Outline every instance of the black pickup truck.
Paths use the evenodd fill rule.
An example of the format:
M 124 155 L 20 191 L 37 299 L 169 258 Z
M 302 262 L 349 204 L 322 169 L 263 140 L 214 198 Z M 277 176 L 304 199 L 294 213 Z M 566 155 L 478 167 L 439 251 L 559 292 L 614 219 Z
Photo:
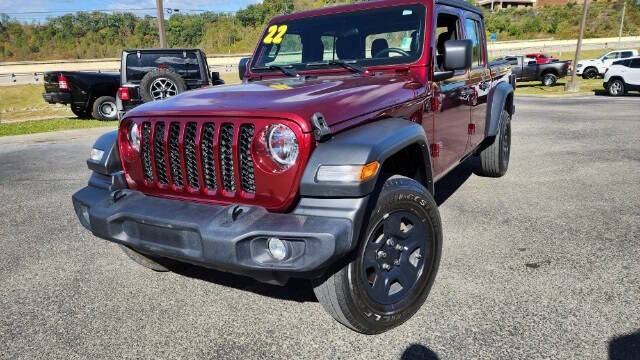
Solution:
M 566 76 L 568 72 L 569 63 L 566 61 L 554 61 L 544 64 L 538 64 L 535 59 L 529 58 L 522 56 L 506 56 L 506 57 L 499 59 L 511 65 L 513 74 L 515 74 L 518 81 L 532 81 L 539 80 L 546 86 L 551 86 L 555 84 L 558 78 L 562 78 Z
M 117 120 L 117 114 L 115 98 L 120 82 L 120 77 L 119 73 L 81 72 L 53 71 L 44 73 L 44 85 L 45 91 L 42 96 L 46 102 L 53 104 L 59 103 L 64 104 L 69 104 L 73 113 L 78 117 L 83 119 L 92 117 L 102 121 Z
M 122 51 L 121 62 L 121 69 L 120 80 L 121 84 L 116 101 L 119 119 L 128 111 L 143 103 L 165 99 L 186 91 L 214 85 L 225 84 L 217 72 L 209 73 L 209 69 L 206 56 L 202 50 L 198 49 L 126 49 Z

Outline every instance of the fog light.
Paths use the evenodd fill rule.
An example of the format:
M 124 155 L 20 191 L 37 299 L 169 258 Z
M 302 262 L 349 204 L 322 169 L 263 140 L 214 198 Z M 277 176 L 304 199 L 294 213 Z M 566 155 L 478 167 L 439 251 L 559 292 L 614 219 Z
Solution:
M 74 201 L 74 207 L 77 215 L 81 224 L 82 225 L 86 228 L 90 230 L 91 230 L 90 221 L 89 208 L 86 206 L 82 204 L 78 203 Z
M 93 148 L 91 151 L 90 158 L 92 161 L 99 162 L 101 161 L 104 154 L 104 151 L 102 150 Z
M 287 258 L 289 254 L 288 253 L 288 249 L 286 244 L 280 239 L 276 237 L 272 237 L 267 240 L 267 244 L 270 255 L 276 260 L 281 261 Z

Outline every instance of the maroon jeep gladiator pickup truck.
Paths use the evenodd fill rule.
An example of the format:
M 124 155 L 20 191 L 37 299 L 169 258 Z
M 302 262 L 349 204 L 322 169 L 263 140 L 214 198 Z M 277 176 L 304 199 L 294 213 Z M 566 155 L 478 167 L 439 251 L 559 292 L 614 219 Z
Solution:
M 276 17 L 269 22 L 251 59 L 240 61 L 242 84 L 197 90 L 139 106 L 126 114 L 117 131 L 98 138 L 87 165 L 93 171 L 88 186 L 73 194 L 73 203 L 81 224 L 96 236 L 119 244 L 130 257 L 148 268 L 163 271 L 188 263 L 252 277 L 263 282 L 285 285 L 289 278 L 309 278 L 320 303 L 336 320 L 358 332 L 373 334 L 383 332 L 408 320 L 426 300 L 438 270 L 443 238 L 439 211 L 434 198 L 434 183 L 469 156 L 480 156 L 479 174 L 492 177 L 504 176 L 509 162 L 514 80 L 508 64 L 488 64 L 482 11 L 460 0 L 382 0 L 327 8 Z

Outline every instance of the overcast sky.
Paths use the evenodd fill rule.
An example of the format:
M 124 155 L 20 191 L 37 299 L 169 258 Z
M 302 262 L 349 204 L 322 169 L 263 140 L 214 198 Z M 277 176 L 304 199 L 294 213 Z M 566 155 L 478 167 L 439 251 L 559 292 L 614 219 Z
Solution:
M 12 17 L 25 21 L 33 19 L 44 19 L 48 16 L 62 15 L 66 12 L 82 10 L 87 11 L 93 10 L 114 9 L 132 9 L 155 8 L 156 0 L 17 0 L 0 0 L 0 12 L 7 13 Z M 164 0 L 164 8 L 177 8 L 184 12 L 187 10 L 206 10 L 219 12 L 226 11 L 235 11 L 246 7 L 247 5 L 260 2 L 263 0 Z M 135 11 L 137 15 L 153 14 L 153 11 Z

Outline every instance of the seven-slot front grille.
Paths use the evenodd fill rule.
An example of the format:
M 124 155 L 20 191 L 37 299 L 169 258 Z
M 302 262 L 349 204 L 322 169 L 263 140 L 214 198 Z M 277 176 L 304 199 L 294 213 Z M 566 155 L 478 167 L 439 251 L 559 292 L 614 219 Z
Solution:
M 168 122 L 158 121 L 153 123 L 144 121 L 141 125 L 142 130 L 141 153 L 144 179 L 152 186 L 161 185 L 173 185 L 178 188 L 186 186 L 192 191 L 205 189 L 210 191 L 223 190 L 234 193 L 240 187 L 245 193 L 255 193 L 254 163 L 251 154 L 251 145 L 254 137 L 255 129 L 254 124 L 240 124 L 238 130 L 233 123 L 195 122 Z M 237 156 L 234 158 L 234 144 L 237 144 Z M 236 178 L 240 180 L 238 185 Z

